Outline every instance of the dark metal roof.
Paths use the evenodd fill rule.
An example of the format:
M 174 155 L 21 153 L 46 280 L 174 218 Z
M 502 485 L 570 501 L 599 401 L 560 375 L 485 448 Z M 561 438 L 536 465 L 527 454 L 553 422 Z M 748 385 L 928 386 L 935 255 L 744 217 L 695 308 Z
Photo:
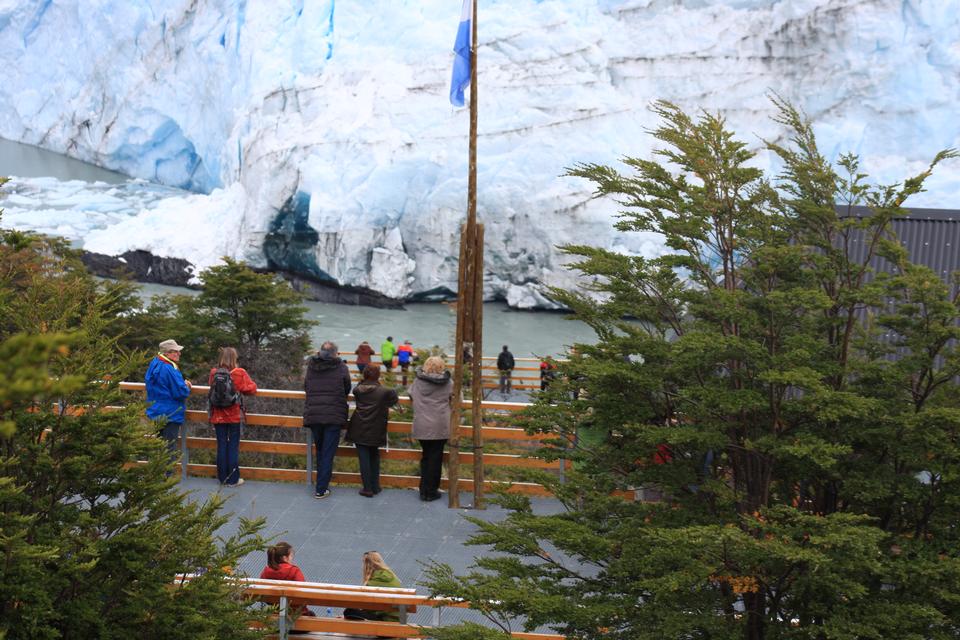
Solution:
M 896 218 L 891 222 L 891 227 L 902 245 L 906 248 L 911 262 L 929 267 L 946 282 L 950 282 L 951 274 L 960 270 L 960 210 L 932 209 L 910 209 L 910 214 L 904 217 Z M 862 259 L 868 251 L 863 239 L 857 236 L 853 240 L 851 258 L 855 260 Z M 877 271 L 890 271 L 891 265 L 885 260 L 876 257 L 870 264 Z M 858 217 L 870 216 L 870 211 L 864 207 L 853 207 L 852 215 Z

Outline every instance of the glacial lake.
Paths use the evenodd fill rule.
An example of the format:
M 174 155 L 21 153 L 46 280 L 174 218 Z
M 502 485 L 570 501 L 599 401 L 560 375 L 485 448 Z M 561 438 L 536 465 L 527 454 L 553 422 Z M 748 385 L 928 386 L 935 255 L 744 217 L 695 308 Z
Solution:
M 439 345 L 451 352 L 455 336 L 455 315 L 448 305 L 441 303 L 418 303 L 406 305 L 404 310 L 382 309 L 305 301 L 309 317 L 320 323 L 310 331 L 315 347 L 327 339 L 335 341 L 341 350 L 351 351 L 363 340 L 367 340 L 378 352 L 380 343 L 388 336 L 393 336 L 395 344 L 409 338 L 415 348 Z M 569 319 L 569 315 L 556 312 L 510 310 L 505 304 L 491 302 L 484 305 L 483 329 L 484 353 L 489 356 L 497 354 L 505 343 L 516 357 L 558 355 L 575 342 L 592 343 L 597 340 L 593 332 L 585 323 Z M 146 299 L 165 294 L 196 293 L 190 290 L 151 284 L 142 284 L 142 293 Z

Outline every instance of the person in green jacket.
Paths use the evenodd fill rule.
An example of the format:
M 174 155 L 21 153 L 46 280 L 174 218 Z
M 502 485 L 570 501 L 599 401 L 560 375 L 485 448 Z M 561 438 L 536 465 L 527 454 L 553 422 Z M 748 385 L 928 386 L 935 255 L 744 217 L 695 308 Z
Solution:
M 387 372 L 392 372 L 393 360 L 396 353 L 396 348 L 392 336 L 388 336 L 385 341 L 381 344 L 380 353 L 381 351 L 381 359 L 383 366 Z
M 362 568 L 363 576 L 362 585 L 376 587 L 402 587 L 401 582 L 394 573 L 386 564 L 380 554 L 374 550 L 363 553 L 363 564 Z M 375 611 L 349 608 L 344 610 L 344 618 L 358 620 L 375 620 L 400 622 L 399 612 L 395 610 L 385 611 Z

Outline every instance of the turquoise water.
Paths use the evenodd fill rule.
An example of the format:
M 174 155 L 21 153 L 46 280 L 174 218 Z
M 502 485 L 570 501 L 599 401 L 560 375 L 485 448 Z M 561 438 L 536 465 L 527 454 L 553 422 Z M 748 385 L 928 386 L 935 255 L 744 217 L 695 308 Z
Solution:
M 89 182 L 98 181 L 110 183 L 122 183 L 130 178 L 126 176 L 106 169 L 37 147 L 22 144 L 0 138 L 0 176 L 16 176 L 25 178 L 38 177 L 52 177 L 62 180 L 81 180 Z
M 377 351 L 381 342 L 390 334 L 398 344 L 408 338 L 415 347 L 441 346 L 451 352 L 455 336 L 455 317 L 451 307 L 442 303 L 420 303 L 406 305 L 406 310 L 387 310 L 356 306 L 321 303 L 307 301 L 308 316 L 320 323 L 310 332 L 316 346 L 328 339 L 336 342 L 341 350 L 351 351 L 363 340 L 367 340 Z M 483 320 L 485 355 L 496 355 L 505 343 L 516 357 L 555 355 L 563 353 L 565 347 L 576 342 L 589 343 L 595 342 L 595 335 L 588 326 L 561 313 L 510 310 L 504 303 L 485 303 Z M 161 294 L 194 293 L 188 290 L 144 283 L 142 291 L 146 298 Z

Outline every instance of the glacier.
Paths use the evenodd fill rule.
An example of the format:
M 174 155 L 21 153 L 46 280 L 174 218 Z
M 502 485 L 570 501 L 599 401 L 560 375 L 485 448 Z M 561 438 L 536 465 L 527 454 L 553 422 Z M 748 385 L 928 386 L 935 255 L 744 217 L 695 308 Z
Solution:
M 288 270 L 316 280 L 404 299 L 448 294 L 456 288 L 457 241 L 466 206 L 468 110 L 452 108 L 446 98 L 461 0 L 0 0 L 0 137 L 63 153 L 135 178 L 121 186 L 19 177 L 10 186 L 3 223 L 70 237 L 90 251 L 116 256 L 133 249 L 188 260 L 199 271 L 229 255 L 258 267 Z M 769 97 L 772 91 L 802 107 L 815 122 L 822 149 L 833 158 L 848 150 L 862 155 L 876 182 L 891 183 L 919 172 L 939 149 L 960 146 L 960 38 L 959 0 L 479 0 L 479 72 L 478 217 L 486 226 L 485 296 L 523 308 L 553 306 L 542 285 L 569 286 L 575 281 L 557 244 L 588 243 L 649 257 L 665 250 L 655 234 L 614 232 L 615 203 L 592 199 L 590 184 L 560 176 L 575 162 L 615 163 L 623 155 L 644 156 L 652 150 L 650 102 L 663 97 L 685 108 L 719 112 L 753 148 L 780 136 Z M 960 173 L 954 163 L 937 172 L 913 206 L 957 208 Z M 761 152 L 756 163 L 771 169 L 771 159 Z

